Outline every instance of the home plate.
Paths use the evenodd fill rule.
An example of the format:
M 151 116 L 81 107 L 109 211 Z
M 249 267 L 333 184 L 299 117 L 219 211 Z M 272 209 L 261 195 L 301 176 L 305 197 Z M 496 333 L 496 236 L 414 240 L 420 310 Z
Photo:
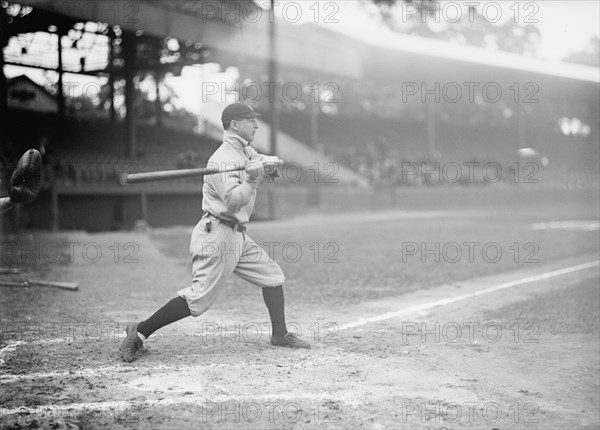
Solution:
M 189 393 L 205 391 L 203 384 L 203 372 L 196 370 L 193 372 L 162 373 L 145 376 L 132 380 L 123 386 L 132 389 L 152 392 L 185 393 Z

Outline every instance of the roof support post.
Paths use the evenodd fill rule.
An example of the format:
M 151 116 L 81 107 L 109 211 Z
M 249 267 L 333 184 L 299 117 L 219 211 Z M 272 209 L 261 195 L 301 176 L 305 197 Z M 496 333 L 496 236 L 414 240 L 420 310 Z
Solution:
M 156 124 L 157 128 L 162 126 L 162 103 L 160 97 L 160 83 L 162 79 L 162 74 L 160 71 L 156 70 L 153 75 L 155 83 L 155 101 L 154 106 L 155 110 Z
M 436 102 L 427 102 L 427 118 L 426 122 L 427 126 L 428 151 L 430 156 L 434 156 L 436 149 Z
M 0 33 L 0 118 L 6 119 L 8 111 L 8 97 L 6 77 L 4 73 L 4 58 L 3 49 L 8 43 L 8 37 L 6 37 L 4 17 L 1 17 L 0 25 L 2 26 Z M 6 127 L 0 127 L 0 143 L 3 147 L 8 138 L 6 135 Z
M 125 120 L 126 124 L 126 137 L 127 157 L 135 160 L 137 151 L 136 146 L 135 113 L 135 96 L 134 79 L 136 72 L 135 70 L 136 46 L 133 34 L 123 33 L 123 51 L 125 62 L 124 70 L 125 80 L 125 96 L 126 116 Z
M 114 123 L 116 119 L 115 100 L 115 92 L 114 85 L 115 85 L 113 73 L 111 72 L 108 79 L 109 94 L 110 104 L 109 111 L 110 109 L 110 117 L 111 123 L 115 124 Z
M 519 102 L 517 105 L 518 125 L 518 144 L 520 146 L 516 149 L 524 148 L 528 148 L 527 142 L 526 131 L 526 113 L 524 108 L 523 103 Z
M 276 26 L 274 13 L 275 1 L 271 0 L 270 3 L 270 21 L 268 25 L 269 27 L 269 79 L 274 89 L 273 96 L 269 99 L 270 117 L 271 122 L 270 131 L 270 151 L 272 155 L 277 155 L 277 138 L 278 126 L 277 103 L 277 91 L 275 83 L 277 79 L 277 69 L 276 46 Z
M 57 44 L 58 58 L 58 66 L 57 70 L 58 74 L 57 91 L 57 101 L 58 115 L 59 121 L 63 121 L 65 117 L 65 99 L 64 95 L 63 72 L 62 38 L 63 34 L 61 29 L 56 33 L 58 40 Z

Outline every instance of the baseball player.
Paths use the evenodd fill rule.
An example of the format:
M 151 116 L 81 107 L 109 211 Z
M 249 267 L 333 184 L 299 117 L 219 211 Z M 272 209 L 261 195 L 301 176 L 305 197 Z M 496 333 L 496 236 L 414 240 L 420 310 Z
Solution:
M 287 331 L 285 319 L 283 285 L 285 278 L 280 266 L 270 258 L 267 253 L 245 233 L 254 205 L 258 186 L 263 177 L 276 175 L 276 167 L 266 167 L 264 159 L 273 159 L 260 154 L 250 146 L 259 126 L 255 118 L 259 116 L 248 104 L 235 103 L 225 107 L 221 118 L 224 130 L 223 142 L 209 160 L 209 165 L 237 164 L 246 166 L 246 170 L 205 176 L 203 187 L 202 217 L 193 230 L 190 246 L 192 261 L 192 285 L 177 292 L 178 296 L 170 301 L 144 322 L 127 324 L 126 334 L 121 346 L 121 355 L 126 362 L 133 362 L 137 351 L 143 347 L 143 342 L 158 329 L 188 316 L 198 317 L 209 308 L 232 273 L 261 288 L 264 300 L 270 316 L 272 330 L 271 345 L 298 348 L 310 348 L 310 344 Z

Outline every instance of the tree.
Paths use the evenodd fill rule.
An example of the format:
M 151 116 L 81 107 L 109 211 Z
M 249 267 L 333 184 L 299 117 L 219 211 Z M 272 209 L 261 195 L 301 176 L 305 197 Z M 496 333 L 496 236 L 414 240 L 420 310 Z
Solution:
M 594 37 L 589 40 L 588 45 L 584 49 L 579 51 L 573 52 L 566 57 L 565 61 L 587 65 L 598 67 L 600 66 L 600 41 L 598 37 Z
M 379 16 L 383 23 L 395 32 L 448 41 L 474 46 L 484 47 L 522 54 L 528 54 L 535 55 L 539 46 L 541 37 L 538 29 L 535 25 L 517 23 L 512 20 L 508 20 L 503 23 L 491 23 L 475 6 L 469 6 L 460 16 L 456 22 L 434 18 L 440 15 L 440 10 L 445 4 L 434 0 L 371 0 L 378 8 Z

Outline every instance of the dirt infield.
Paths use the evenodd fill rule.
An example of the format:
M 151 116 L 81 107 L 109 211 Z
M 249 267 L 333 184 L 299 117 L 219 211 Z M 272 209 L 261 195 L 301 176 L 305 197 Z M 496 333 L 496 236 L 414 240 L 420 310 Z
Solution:
M 489 428 L 597 428 L 599 424 L 599 360 L 598 229 L 595 202 L 583 203 L 572 210 L 533 216 L 526 211 L 511 211 L 510 223 L 500 208 L 463 211 L 396 211 L 333 216 L 314 215 L 301 220 L 254 224 L 249 235 L 269 249 L 285 271 L 289 326 L 315 345 L 308 351 L 273 348 L 268 343 L 268 316 L 257 289 L 235 279 L 224 289 L 212 309 L 198 319 L 189 318 L 161 330 L 146 341 L 146 349 L 135 363 L 124 363 L 117 352 L 126 322 L 144 319 L 189 282 L 188 248 L 190 228 L 158 230 L 148 234 L 118 233 L 88 234 L 83 233 L 43 234 L 10 238 L 11 247 L 3 248 L 3 264 L 28 268 L 30 274 L 80 283 L 79 293 L 37 288 L 3 288 L 0 302 L 2 333 L 0 348 L 1 428 Z

